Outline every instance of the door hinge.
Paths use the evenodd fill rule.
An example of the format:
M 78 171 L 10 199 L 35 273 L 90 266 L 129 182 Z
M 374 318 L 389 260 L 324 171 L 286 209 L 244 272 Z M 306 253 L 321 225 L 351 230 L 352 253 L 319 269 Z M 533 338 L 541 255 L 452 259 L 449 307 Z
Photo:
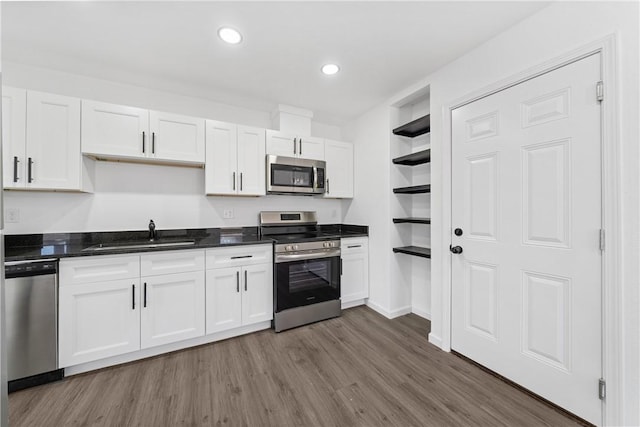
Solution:
M 600 229 L 599 246 L 601 251 L 604 251 L 605 247 L 605 231 L 604 229 Z
M 596 93 L 597 101 L 602 101 L 604 98 L 604 88 L 603 81 L 599 81 L 596 85 Z
M 605 400 L 606 396 L 606 381 L 602 378 L 600 378 L 599 381 L 598 391 L 598 395 L 600 400 Z

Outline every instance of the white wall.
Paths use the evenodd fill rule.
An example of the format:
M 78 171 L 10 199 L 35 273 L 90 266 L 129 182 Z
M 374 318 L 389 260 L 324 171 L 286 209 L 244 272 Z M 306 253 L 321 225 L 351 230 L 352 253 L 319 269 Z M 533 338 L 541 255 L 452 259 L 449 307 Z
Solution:
M 95 165 L 94 194 L 11 191 L 4 191 L 5 208 L 19 209 L 20 223 L 5 223 L 6 234 L 146 229 L 149 219 L 153 218 L 159 229 L 178 228 L 256 226 L 260 210 L 317 210 L 320 223 L 338 223 L 342 221 L 342 205 L 340 201 L 298 196 L 270 196 L 254 198 L 204 196 L 204 169 L 97 161 Z M 270 112 L 253 110 L 217 103 L 206 99 L 196 98 L 46 69 L 11 63 L 3 63 L 3 84 L 30 89 L 96 100 L 202 117 L 248 125 L 269 128 L 271 124 Z M 339 127 L 312 122 L 312 136 L 341 139 Z M 223 219 L 223 209 L 234 209 L 234 219 Z
M 447 249 L 450 230 L 442 230 L 443 191 L 442 184 L 444 165 L 441 143 L 443 136 L 443 108 L 451 102 L 491 84 L 615 33 L 618 41 L 620 137 L 623 161 L 620 176 L 624 198 L 622 227 L 624 268 L 621 273 L 623 282 L 624 326 L 621 332 L 624 345 L 624 364 L 620 366 L 624 383 L 623 418 L 618 422 L 628 425 L 640 425 L 640 299 L 639 295 L 640 267 L 639 219 L 640 181 L 638 164 L 640 164 L 638 117 L 639 71 L 639 6 L 637 2 L 554 2 L 549 6 L 420 81 L 400 92 L 375 110 L 384 109 L 427 85 L 431 88 L 432 193 L 431 198 L 432 219 L 431 234 L 433 251 L 432 268 L 432 335 L 441 339 L 443 321 L 440 301 L 442 301 L 443 264 L 449 256 Z M 376 126 L 384 134 L 371 137 L 368 142 L 356 140 L 357 144 L 368 144 L 368 153 L 385 152 L 389 130 Z M 362 173 L 372 173 L 359 179 L 373 182 L 379 188 L 386 177 L 377 170 L 365 167 Z M 376 118 L 369 113 L 357 120 L 357 127 L 374 127 Z M 361 216 L 355 204 L 345 213 L 347 218 Z M 357 168 L 360 161 L 369 161 L 356 156 Z M 385 286 L 391 286 L 392 278 Z

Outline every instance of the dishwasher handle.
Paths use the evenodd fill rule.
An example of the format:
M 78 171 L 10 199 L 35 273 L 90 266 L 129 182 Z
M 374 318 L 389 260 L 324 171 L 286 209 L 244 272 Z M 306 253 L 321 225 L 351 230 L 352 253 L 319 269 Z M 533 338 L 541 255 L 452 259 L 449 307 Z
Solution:
M 58 259 L 48 259 L 46 260 L 20 261 L 16 262 L 9 262 L 5 263 L 5 278 L 8 279 L 22 277 L 28 277 L 44 275 L 56 274 L 58 270 Z

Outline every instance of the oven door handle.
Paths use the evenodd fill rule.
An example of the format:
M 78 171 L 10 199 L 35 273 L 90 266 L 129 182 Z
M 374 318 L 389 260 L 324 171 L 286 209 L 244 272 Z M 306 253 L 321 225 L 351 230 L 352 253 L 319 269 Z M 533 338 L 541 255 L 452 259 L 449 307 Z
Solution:
M 338 247 L 337 249 L 329 249 L 321 252 L 290 254 L 276 254 L 275 259 L 275 263 L 281 263 L 285 262 L 294 261 L 316 259 L 329 258 L 339 256 L 341 255 L 341 251 Z

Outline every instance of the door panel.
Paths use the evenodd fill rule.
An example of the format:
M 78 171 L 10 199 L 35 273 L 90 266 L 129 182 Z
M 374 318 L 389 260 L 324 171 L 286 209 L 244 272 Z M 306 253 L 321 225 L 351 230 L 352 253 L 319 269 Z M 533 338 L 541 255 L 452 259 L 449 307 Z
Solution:
M 27 91 L 27 164 L 32 159 L 32 182 L 26 184 L 27 188 L 42 189 L 57 189 L 80 190 L 81 165 L 80 142 L 80 99 L 73 98 L 52 94 Z
M 235 328 L 241 326 L 242 322 L 242 305 L 240 268 L 233 267 L 229 268 L 219 268 L 206 271 L 206 333 L 209 334 Z
M 452 226 L 464 230 L 463 236 L 451 236 L 452 244 L 463 246 L 463 253 L 452 256 L 452 348 L 592 423 L 601 424 L 601 404 L 596 393 L 601 371 L 601 254 L 599 247 L 599 233 L 601 226 L 601 156 L 600 107 L 595 90 L 600 77 L 600 56 L 596 54 L 460 107 L 452 112 Z
M 205 190 L 207 194 L 233 195 L 237 193 L 238 186 L 237 165 L 237 126 L 233 124 L 208 120 L 206 122 L 206 145 L 205 184 Z
M 295 135 L 281 133 L 273 130 L 266 130 L 266 154 L 290 157 L 298 157 L 298 141 Z
M 59 293 L 59 367 L 67 367 L 133 351 L 140 349 L 140 292 L 139 279 L 129 279 L 61 287 Z
M 189 163 L 202 164 L 205 160 L 205 120 L 198 118 L 157 111 L 150 111 L 149 115 L 151 136 L 150 154 L 152 158 Z
M 146 158 L 150 151 L 149 118 L 149 111 L 145 109 L 114 104 L 110 104 L 87 100 L 82 100 L 82 152 L 88 154 L 134 158 Z
M 238 194 L 243 195 L 253 195 L 257 196 L 266 194 L 265 175 L 266 162 L 265 147 L 265 129 L 242 126 L 238 126 L 237 163 L 238 167 L 239 179 Z
M 26 90 L 2 86 L 2 137 L 3 159 L 3 180 L 4 188 L 24 188 L 26 181 L 25 167 L 26 163 Z
M 247 325 L 273 319 L 273 268 L 272 264 L 257 264 L 243 267 L 242 272 L 243 276 L 244 290 L 242 294 L 242 324 Z
M 197 337 L 204 335 L 205 323 L 205 305 L 204 301 L 205 287 L 205 281 L 204 272 L 195 272 L 172 274 L 142 278 L 143 288 L 141 318 L 141 349 Z

